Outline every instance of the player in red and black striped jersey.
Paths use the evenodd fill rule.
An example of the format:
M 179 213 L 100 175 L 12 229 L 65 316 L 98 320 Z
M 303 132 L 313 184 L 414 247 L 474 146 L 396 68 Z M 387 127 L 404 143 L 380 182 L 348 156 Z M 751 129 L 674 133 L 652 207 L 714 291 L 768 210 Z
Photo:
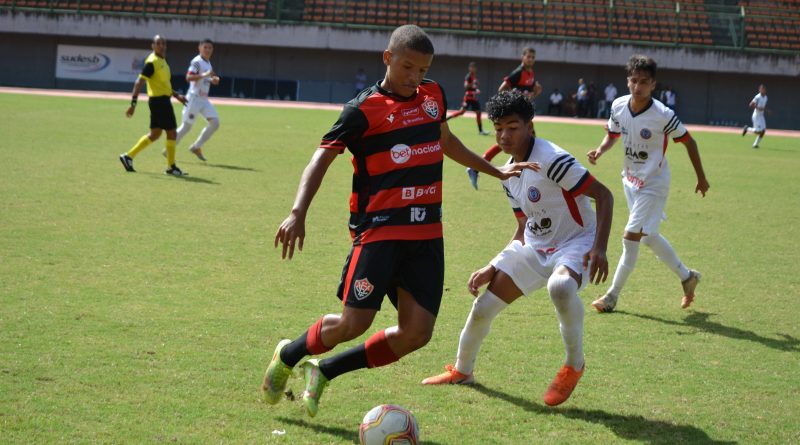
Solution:
M 534 66 L 536 59 L 536 50 L 530 46 L 523 49 L 521 64 L 507 76 L 499 87 L 498 92 L 513 90 L 517 90 L 525 93 L 532 103 L 542 90 L 542 85 L 535 80 Z M 495 156 L 501 152 L 499 145 L 494 144 L 483 154 L 483 158 L 490 162 Z M 478 171 L 471 169 L 467 169 L 467 173 L 474 188 L 477 190 Z
M 448 117 L 447 120 L 463 115 L 468 109 L 476 112 L 476 120 L 480 135 L 488 135 L 489 133 L 484 131 L 482 125 L 481 106 L 478 97 L 480 93 L 478 80 L 476 74 L 476 62 L 470 62 L 468 68 L 468 72 L 465 77 L 464 84 L 465 94 L 460 109 Z
M 274 245 L 282 244 L 282 257 L 293 256 L 295 245 L 302 250 L 305 233 L 305 216 L 327 170 L 337 155 L 348 149 L 353 155 L 353 175 L 349 226 L 353 241 L 352 248 L 344 266 L 338 294 L 343 303 L 342 313 L 324 315 L 294 341 L 279 341 L 261 387 L 267 402 L 278 403 L 292 368 L 306 356 L 322 354 L 339 344 L 362 335 L 371 325 L 387 293 L 398 312 L 398 325 L 376 332 L 365 343 L 323 360 L 311 359 L 304 363 L 306 386 L 303 398 L 308 415 L 315 416 L 319 399 L 328 381 L 344 373 L 363 368 L 384 366 L 427 344 L 432 335 L 442 296 L 444 269 L 441 217 L 442 168 L 445 155 L 461 164 L 502 179 L 517 176 L 522 168 L 534 168 L 533 163 L 520 163 L 496 168 L 468 149 L 450 132 L 445 121 L 446 98 L 438 83 L 423 78 L 433 61 L 433 46 L 427 35 L 416 25 L 405 25 L 394 30 L 382 59 L 387 68 L 385 78 L 346 104 L 338 120 L 325 136 L 303 174 L 292 211 L 278 229 Z

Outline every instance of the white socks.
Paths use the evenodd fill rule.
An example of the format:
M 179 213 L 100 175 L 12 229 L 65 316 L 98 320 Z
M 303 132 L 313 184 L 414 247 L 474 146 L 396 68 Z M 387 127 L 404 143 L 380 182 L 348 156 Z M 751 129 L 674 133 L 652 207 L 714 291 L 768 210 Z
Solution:
M 654 234 L 643 237 L 641 242 L 648 246 L 665 265 L 679 277 L 682 282 L 689 278 L 690 274 L 689 270 L 678 258 L 674 250 L 667 240 L 661 234 Z
M 584 310 L 582 302 L 577 294 L 578 284 L 571 276 L 564 274 L 554 274 L 549 278 L 547 287 L 558 318 L 560 323 L 560 330 L 566 353 L 565 364 L 579 371 L 584 367 L 584 357 L 582 345 Z
M 607 292 L 619 297 L 619 295 L 627 280 L 634 268 L 638 257 L 640 245 L 639 241 L 634 241 L 623 238 L 623 251 L 613 278 L 612 285 Z
M 753 145 L 754 147 L 758 146 L 761 140 L 761 135 L 758 135 Z
M 472 309 L 468 317 L 460 336 L 455 368 L 460 372 L 468 375 L 472 373 L 474 368 L 476 359 L 482 342 L 489 332 L 493 319 L 509 305 L 487 289 L 482 295 L 475 299 Z
M 219 127 L 219 123 L 218 119 L 209 119 L 208 124 L 201 132 L 197 140 L 192 144 L 192 148 L 201 148 L 210 138 L 213 134 Z

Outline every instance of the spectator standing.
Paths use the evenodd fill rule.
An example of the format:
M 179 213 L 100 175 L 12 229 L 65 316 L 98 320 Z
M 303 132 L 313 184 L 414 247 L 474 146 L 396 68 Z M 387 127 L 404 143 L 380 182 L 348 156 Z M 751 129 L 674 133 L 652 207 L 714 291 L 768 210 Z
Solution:
M 354 87 L 355 85 L 355 95 L 356 95 L 366 88 L 368 79 L 366 74 L 363 68 L 359 68 L 355 76 Z
M 557 88 L 551 94 L 549 98 L 548 114 L 551 115 L 553 114 L 553 110 L 555 110 L 556 114 L 560 116 L 562 112 L 562 106 L 563 96 Z
M 597 117 L 609 118 L 610 115 L 611 105 L 616 98 L 618 92 L 612 81 L 605 87 L 604 92 L 605 100 L 601 102 L 603 104 L 600 111 L 598 113 Z
M 576 95 L 577 109 L 576 113 L 576 117 L 582 117 L 586 115 L 588 94 L 588 90 L 583 78 L 578 78 L 578 87 Z

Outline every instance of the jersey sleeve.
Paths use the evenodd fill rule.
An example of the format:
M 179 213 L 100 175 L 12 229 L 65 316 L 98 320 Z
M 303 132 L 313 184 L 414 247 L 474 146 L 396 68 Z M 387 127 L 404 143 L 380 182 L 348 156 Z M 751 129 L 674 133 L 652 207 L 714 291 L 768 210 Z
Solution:
M 445 123 L 447 120 L 447 106 L 448 102 L 447 101 L 446 94 L 443 87 L 439 84 L 437 83 L 438 86 L 441 93 L 442 105 L 441 103 L 443 112 L 441 113 L 440 120 L 441 123 Z
M 144 66 L 140 74 L 140 77 L 148 78 L 148 79 L 154 74 L 155 70 L 154 64 L 151 62 L 147 62 Z
M 504 183 L 502 186 L 504 191 L 508 198 L 513 212 L 516 217 L 523 217 L 525 216 L 518 201 L 514 198 L 510 191 Z
M 345 148 L 354 146 L 355 142 L 359 140 L 368 127 L 368 121 L 362 111 L 356 107 L 350 104 L 346 104 L 338 119 L 334 124 L 327 134 L 323 136 L 319 146 L 321 148 L 337 150 L 339 153 L 343 153 Z
M 201 69 L 199 61 L 195 60 L 193 60 L 190 65 L 187 71 L 188 74 L 199 74 L 201 73 Z
M 562 150 L 556 152 L 553 158 L 542 166 L 542 171 L 545 171 L 547 177 L 568 193 L 574 197 L 583 193 L 595 179 L 585 167 L 570 154 Z
M 522 75 L 522 65 L 509 74 L 508 76 L 504 78 L 504 81 L 508 82 L 513 89 L 518 85 Z
M 669 136 L 676 142 L 682 142 L 688 139 L 689 134 L 686 128 L 682 124 L 682 123 L 675 112 L 668 109 L 667 115 L 668 119 L 667 123 L 663 129 L 664 134 Z
M 606 126 L 607 128 L 608 135 L 613 138 L 620 137 L 621 133 L 621 126 L 618 119 L 615 114 L 613 107 L 610 113 L 609 119 Z

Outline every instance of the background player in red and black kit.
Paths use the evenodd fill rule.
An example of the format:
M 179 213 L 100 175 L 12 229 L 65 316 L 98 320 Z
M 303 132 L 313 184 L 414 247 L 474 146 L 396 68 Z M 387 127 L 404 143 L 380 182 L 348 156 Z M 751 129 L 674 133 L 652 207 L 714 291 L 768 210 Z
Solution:
M 465 77 L 464 82 L 465 93 L 462 104 L 460 109 L 448 117 L 447 120 L 463 115 L 468 109 L 476 112 L 476 120 L 480 135 L 488 135 L 488 132 L 483 131 L 481 111 L 481 106 L 478 97 L 480 93 L 478 80 L 476 74 L 476 62 L 470 62 L 468 68 L 468 72 Z
M 517 90 L 526 94 L 531 102 L 542 92 L 542 85 L 535 80 L 534 66 L 536 59 L 536 50 L 530 46 L 523 49 L 521 64 L 506 77 L 498 89 L 498 92 L 513 90 Z M 483 154 L 483 158 L 490 162 L 495 156 L 501 152 L 499 145 L 494 144 Z M 468 168 L 467 171 L 472 186 L 477 190 L 478 171 Z
M 423 30 L 414 25 L 405 25 L 394 30 L 382 60 L 387 67 L 385 78 L 346 104 L 338 120 L 322 141 L 304 172 L 291 213 L 281 224 L 275 238 L 275 246 L 282 245 L 282 258 L 293 256 L 295 245 L 302 250 L 305 233 L 305 218 L 312 199 L 332 161 L 347 148 L 353 155 L 354 172 L 350 202 L 350 228 L 353 239 L 352 249 L 344 265 L 337 296 L 343 301 L 342 313 L 324 315 L 294 341 L 286 339 L 279 342 L 266 372 L 262 388 L 266 401 L 273 404 L 279 401 L 294 366 L 306 356 L 325 353 L 337 345 L 362 335 L 371 325 L 387 293 L 398 312 L 398 325 L 376 332 L 364 343 L 323 360 L 312 359 L 303 364 L 306 382 L 303 400 L 309 416 L 316 415 L 320 397 L 329 380 L 350 371 L 387 365 L 426 344 L 431 338 L 443 291 L 444 266 L 441 218 L 442 170 L 444 155 L 460 163 L 501 179 L 519 175 L 520 168 L 532 168 L 530 163 L 510 164 L 499 170 L 465 147 L 449 130 L 445 120 L 446 98 L 438 83 L 423 78 L 433 61 L 433 45 Z

